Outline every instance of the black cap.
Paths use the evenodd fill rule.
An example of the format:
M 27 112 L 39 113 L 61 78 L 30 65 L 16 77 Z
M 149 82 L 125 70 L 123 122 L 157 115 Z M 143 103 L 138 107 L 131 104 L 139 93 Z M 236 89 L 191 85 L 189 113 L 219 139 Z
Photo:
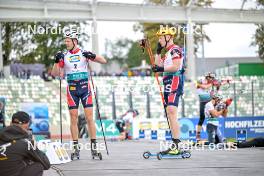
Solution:
M 21 111 L 17 111 L 19 112 L 14 113 L 12 117 L 12 123 L 23 124 L 29 123 L 31 119 L 29 115 L 30 114 L 26 114 L 28 113 Z

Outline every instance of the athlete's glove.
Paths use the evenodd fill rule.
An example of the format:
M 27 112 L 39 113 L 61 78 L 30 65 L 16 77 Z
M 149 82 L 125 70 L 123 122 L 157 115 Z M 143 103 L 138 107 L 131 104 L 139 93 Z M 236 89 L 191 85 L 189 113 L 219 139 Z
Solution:
M 162 53 L 161 52 L 163 48 L 159 42 L 158 41 L 156 52 L 158 55 Z
M 230 106 L 233 100 L 232 98 L 228 98 L 225 102 L 225 103 L 227 107 Z
M 85 51 L 81 54 L 86 58 L 92 60 L 94 60 L 96 58 L 96 54 L 93 53 L 89 51 Z
M 164 72 L 164 67 L 161 67 L 157 65 L 153 65 L 155 66 L 152 66 L 152 71 L 155 72 Z
M 60 61 L 60 60 L 64 59 L 64 55 L 60 50 L 55 56 L 55 63 L 59 63 Z

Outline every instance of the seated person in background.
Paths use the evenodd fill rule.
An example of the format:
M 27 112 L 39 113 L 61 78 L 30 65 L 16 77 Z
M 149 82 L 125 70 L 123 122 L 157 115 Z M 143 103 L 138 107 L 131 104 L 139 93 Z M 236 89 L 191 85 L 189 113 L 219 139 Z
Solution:
M 120 119 L 119 118 L 116 122 L 116 126 L 120 134 L 121 135 L 117 138 L 120 140 L 125 140 L 126 138 L 125 124 L 124 120 Z
M 133 119 L 139 114 L 137 110 L 129 109 L 131 110 L 128 110 L 124 115 L 123 114 L 121 118 L 116 121 L 116 126 L 120 133 L 120 137 L 118 138 L 121 140 L 130 139 L 133 137 L 130 134 L 131 127 L 133 122 Z

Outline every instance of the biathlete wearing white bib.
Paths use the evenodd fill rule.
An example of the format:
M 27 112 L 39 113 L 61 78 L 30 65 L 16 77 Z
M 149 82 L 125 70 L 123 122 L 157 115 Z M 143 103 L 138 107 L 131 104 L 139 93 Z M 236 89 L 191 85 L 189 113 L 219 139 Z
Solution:
M 78 109 L 80 100 L 84 108 L 91 107 L 93 106 L 91 88 L 90 90 L 89 80 L 89 76 L 87 68 L 87 60 L 82 54 L 82 50 L 78 48 L 77 49 L 73 51 L 69 51 L 65 54 L 63 62 L 64 73 L 66 74 L 67 84 L 68 82 L 67 91 L 67 101 L 69 109 Z

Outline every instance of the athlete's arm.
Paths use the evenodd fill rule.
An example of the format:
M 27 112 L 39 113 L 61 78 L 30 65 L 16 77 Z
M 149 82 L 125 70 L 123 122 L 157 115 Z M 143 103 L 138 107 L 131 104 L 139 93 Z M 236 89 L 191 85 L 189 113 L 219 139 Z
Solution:
M 51 73 L 53 76 L 60 76 L 61 72 L 61 66 L 62 68 L 64 64 L 63 61 L 64 55 L 60 50 L 55 56 L 55 64 L 53 66 Z
M 95 59 L 92 61 L 102 64 L 106 64 L 107 62 L 107 60 L 103 57 L 104 56 L 96 55 Z
M 223 112 L 222 116 L 225 117 L 227 117 L 228 111 L 228 109 L 224 109 Z
M 215 109 L 211 110 L 209 110 L 209 111 L 213 118 L 214 117 L 218 117 L 223 114 L 223 110 L 219 111 L 218 111 Z
M 182 54 L 180 50 L 176 48 L 170 51 L 170 56 L 171 54 L 173 64 L 164 68 L 164 71 L 167 72 L 176 72 L 182 68 L 179 67 L 181 67 L 183 60 Z
M 86 58 L 92 60 L 94 62 L 101 63 L 102 64 L 106 64 L 107 62 L 107 61 L 103 56 L 99 55 L 97 55 L 89 51 L 85 51 L 81 54 Z
M 164 68 L 164 71 L 167 72 L 175 72 L 179 70 L 182 62 L 181 59 L 173 59 L 173 65 L 168 66 Z
M 51 75 L 55 77 L 60 75 L 60 68 L 58 63 L 55 63 L 53 66 L 51 73 Z
M 211 87 L 212 87 L 212 83 L 206 84 L 199 84 L 198 82 L 197 87 L 198 88 L 207 89 Z

